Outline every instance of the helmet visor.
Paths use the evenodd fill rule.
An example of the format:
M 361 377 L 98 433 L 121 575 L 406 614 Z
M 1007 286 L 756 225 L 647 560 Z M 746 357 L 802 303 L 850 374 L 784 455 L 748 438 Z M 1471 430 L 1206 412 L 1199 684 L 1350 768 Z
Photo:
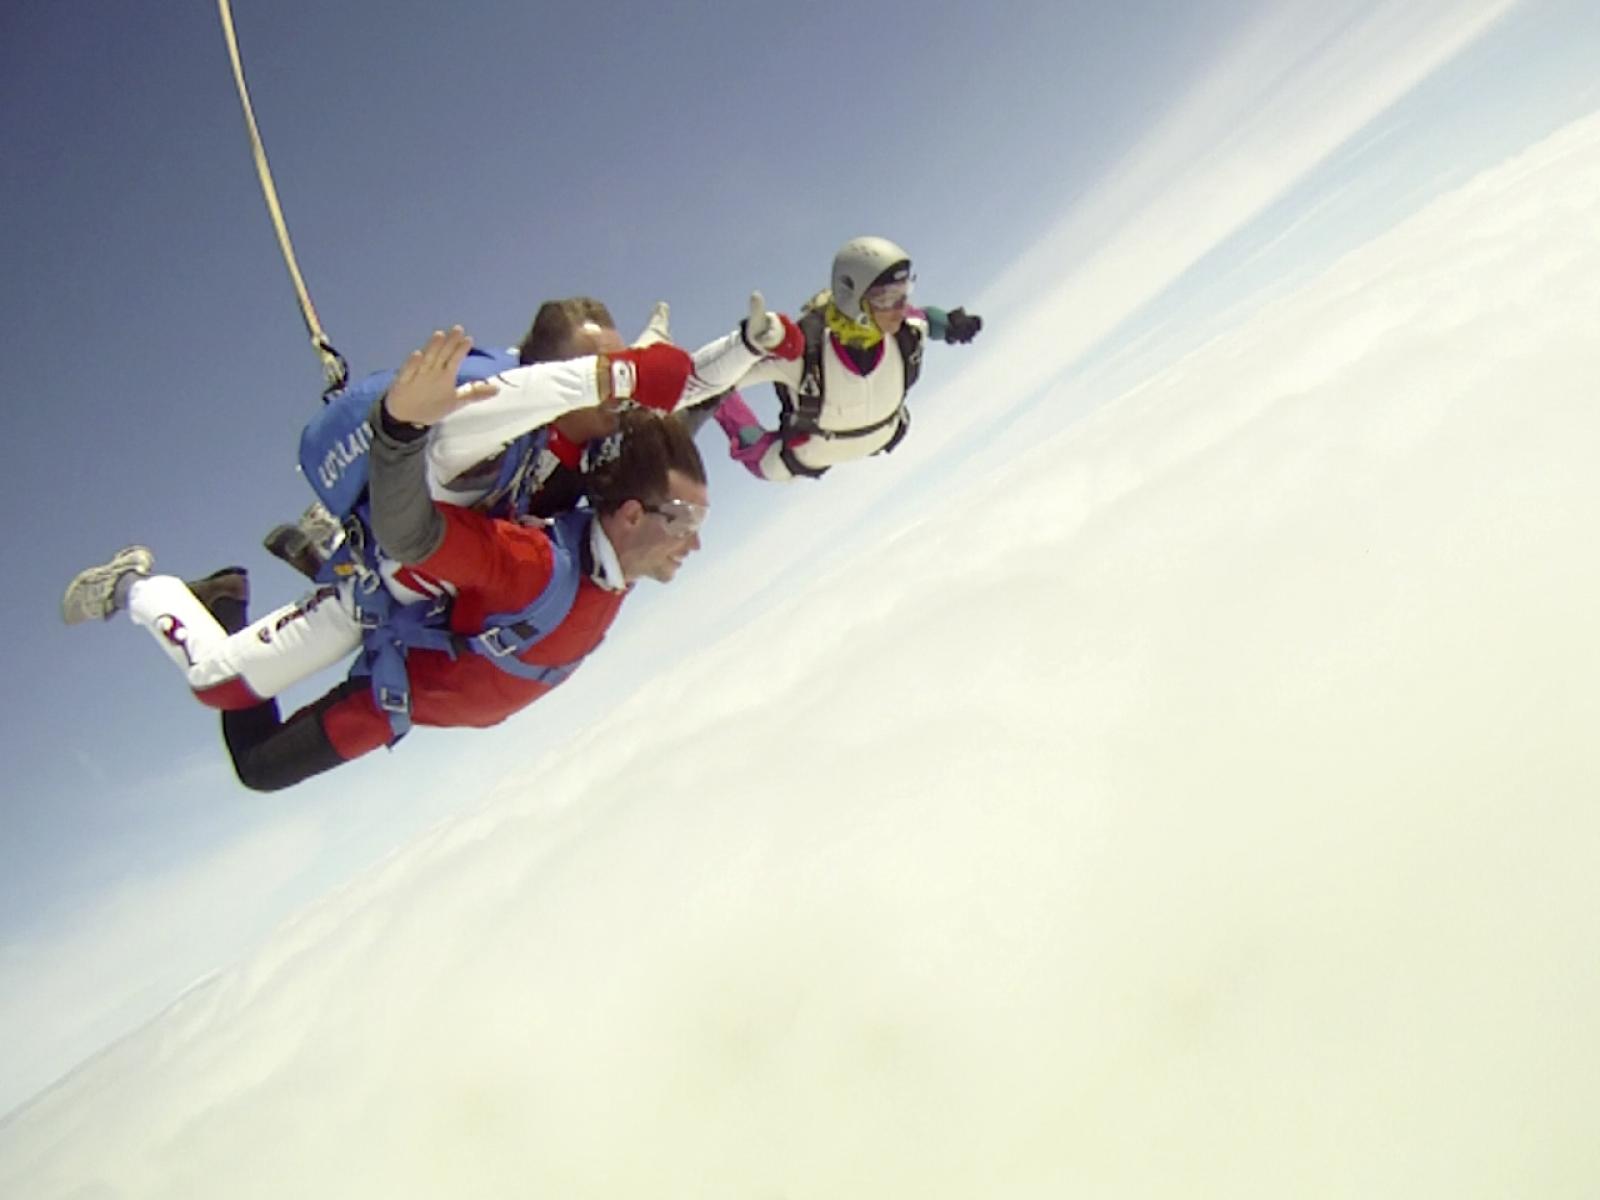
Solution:
M 912 283 L 911 278 L 898 281 L 876 285 L 868 289 L 863 296 L 864 307 L 876 311 L 884 312 L 902 309 L 908 304 Z

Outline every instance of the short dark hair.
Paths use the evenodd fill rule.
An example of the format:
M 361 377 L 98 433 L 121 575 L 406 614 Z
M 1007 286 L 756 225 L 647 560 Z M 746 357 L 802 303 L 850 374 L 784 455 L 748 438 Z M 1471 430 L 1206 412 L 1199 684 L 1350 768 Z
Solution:
M 660 504 L 668 498 L 670 471 L 676 471 L 697 483 L 706 483 L 705 466 L 692 437 L 678 421 L 664 418 L 648 408 L 629 408 L 619 415 L 619 430 L 591 446 L 592 461 L 585 471 L 585 484 L 592 506 L 601 516 L 615 511 L 630 498 L 646 504 Z
M 569 352 L 570 337 L 586 322 L 592 322 L 606 329 L 615 329 L 615 323 L 607 307 L 600 301 L 591 297 L 579 296 L 560 300 L 545 301 L 539 308 L 527 333 L 518 347 L 519 363 L 524 364 L 559 361 L 572 356 Z

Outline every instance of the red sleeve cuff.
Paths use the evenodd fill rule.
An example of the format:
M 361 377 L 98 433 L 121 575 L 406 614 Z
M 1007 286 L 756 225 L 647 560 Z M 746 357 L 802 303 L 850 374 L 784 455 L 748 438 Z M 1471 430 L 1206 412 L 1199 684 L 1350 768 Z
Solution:
M 559 428 L 552 427 L 547 444 L 548 448 L 562 464 L 575 470 L 580 468 L 583 447 L 581 443 L 574 442 L 561 432 Z

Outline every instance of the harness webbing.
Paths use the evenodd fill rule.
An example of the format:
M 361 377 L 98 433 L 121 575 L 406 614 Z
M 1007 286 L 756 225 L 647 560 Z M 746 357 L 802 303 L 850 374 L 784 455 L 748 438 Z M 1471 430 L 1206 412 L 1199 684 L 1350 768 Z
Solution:
M 583 576 L 584 549 L 594 515 L 587 509 L 562 514 L 546 528 L 552 550 L 552 573 L 541 592 L 521 610 L 489 617 L 482 632 L 470 636 L 453 632 L 444 624 L 448 601 L 400 603 L 384 586 L 374 565 L 352 560 L 359 568 L 352 597 L 363 632 L 363 649 L 351 671 L 351 678 L 367 676 L 376 703 L 389 721 L 392 745 L 410 732 L 412 693 L 406 659 L 411 650 L 439 651 L 453 658 L 466 653 L 478 654 L 502 672 L 554 688 L 568 678 L 582 660 L 552 666 L 526 662 L 520 656 L 559 627 L 574 605 Z
M 325 384 L 324 398 L 346 386 L 349 374 L 345 360 L 332 345 L 321 325 L 295 257 L 249 97 L 231 12 L 230 0 L 218 0 L 219 10 L 256 167 L 266 203 L 312 345 L 321 360 Z
M 829 468 L 808 466 L 794 452 L 792 440 L 799 437 L 820 437 L 824 439 L 848 439 L 872 435 L 891 425 L 897 426 L 894 435 L 877 453 L 890 453 L 905 435 L 909 422 L 909 411 L 904 401 L 888 416 L 864 426 L 841 430 L 822 429 L 819 422 L 824 399 L 822 361 L 828 334 L 822 307 L 814 307 L 802 315 L 798 325 L 804 336 L 801 378 L 796 390 L 775 382 L 774 389 L 780 401 L 780 459 L 794 475 L 819 479 Z M 907 392 L 919 377 L 922 353 L 922 335 L 908 323 L 903 323 L 895 338 L 902 360 L 904 374 L 903 385 Z
M 814 309 L 803 315 L 798 324 L 804 336 L 801 379 L 795 390 L 783 384 L 773 383 L 780 402 L 780 429 L 787 436 L 802 434 L 832 439 L 857 437 L 869 435 L 900 419 L 904 404 L 886 418 L 857 428 L 838 430 L 823 429 L 819 423 L 823 402 L 823 356 L 828 338 L 823 310 Z M 920 372 L 922 345 L 921 334 L 906 322 L 894 336 L 902 358 L 904 375 L 903 386 L 907 392 L 914 385 Z
M 804 337 L 801 378 L 795 391 L 780 383 L 773 383 L 781 405 L 780 430 L 785 436 L 794 433 L 810 434 L 818 430 L 817 422 L 822 406 L 822 349 L 825 337 L 824 312 L 820 309 L 814 309 L 802 315 L 798 325 Z

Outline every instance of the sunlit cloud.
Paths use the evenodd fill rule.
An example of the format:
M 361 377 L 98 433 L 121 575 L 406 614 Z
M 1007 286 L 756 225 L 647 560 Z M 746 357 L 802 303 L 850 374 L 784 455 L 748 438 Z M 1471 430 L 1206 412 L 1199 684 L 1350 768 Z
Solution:
M 282 821 L 171 872 L 114 882 L 91 906 L 6 944 L 0 958 L 0 1029 L 7 1031 L 7 1086 L 31 1083 L 34 1090 L 45 1085 L 68 1063 L 85 1057 L 128 1028 L 130 1016 L 149 1011 L 165 997 L 152 989 L 180 987 L 194 979 L 174 978 L 170 970 L 150 974 L 148 963 L 162 960 L 197 974 L 207 970 L 239 915 L 261 908 L 275 888 L 304 869 L 322 844 L 314 820 Z M 246 880 L 251 894 L 239 894 Z
M 1560 1195 L 1588 1179 L 1599 1078 L 1593 865 L 1600 572 L 1589 551 L 1600 508 L 1593 381 L 1600 376 L 1600 118 L 1590 118 L 1460 188 L 1081 422 L 931 501 L 894 536 L 876 538 L 627 697 L 574 746 L 508 778 L 491 802 L 401 851 L 0 1126 L 0 1192 L 25 1196 L 320 1195 L 870 1196 L 1291 1195 L 1309 1178 L 1330 1195 Z
M 1075 361 L 1204 256 L 1286 194 L 1294 185 L 1515 5 L 1509 0 L 1483 0 L 1473 3 L 1387 3 L 1323 6 L 1294 5 L 1263 12 L 1254 25 L 1242 27 L 1229 53 L 1173 106 L 1168 117 L 1074 208 L 1037 248 L 996 280 L 979 300 L 986 309 L 1004 309 L 1009 318 L 975 357 L 950 374 L 949 390 L 958 394 L 979 391 L 995 360 L 1005 361 L 1008 392 L 1025 395 Z M 956 415 L 947 422 L 957 429 L 971 423 L 971 416 Z M 961 408 L 947 404 L 926 426 Z
M 742 620 L 752 603 L 831 553 L 881 501 L 925 487 L 918 466 L 986 431 L 1016 403 L 1085 361 L 1117 328 L 1180 280 L 1188 269 L 1258 217 L 1352 139 L 1372 138 L 1368 125 L 1515 7 L 1511 0 L 1411 4 L 1387 2 L 1325 6 L 1299 5 L 1263 11 L 1237 31 L 1230 48 L 1104 178 L 1097 180 L 1038 244 L 971 301 L 973 309 L 990 315 L 989 328 L 970 348 L 933 347 L 912 407 L 915 454 L 874 461 L 872 471 L 833 472 L 827 486 L 769 503 L 761 534 L 770 554 L 753 547 L 737 559 L 702 567 L 717 583 L 699 590 L 693 602 L 718 604 L 732 621 Z M 659 606 L 668 612 L 689 606 L 691 597 L 678 594 Z

